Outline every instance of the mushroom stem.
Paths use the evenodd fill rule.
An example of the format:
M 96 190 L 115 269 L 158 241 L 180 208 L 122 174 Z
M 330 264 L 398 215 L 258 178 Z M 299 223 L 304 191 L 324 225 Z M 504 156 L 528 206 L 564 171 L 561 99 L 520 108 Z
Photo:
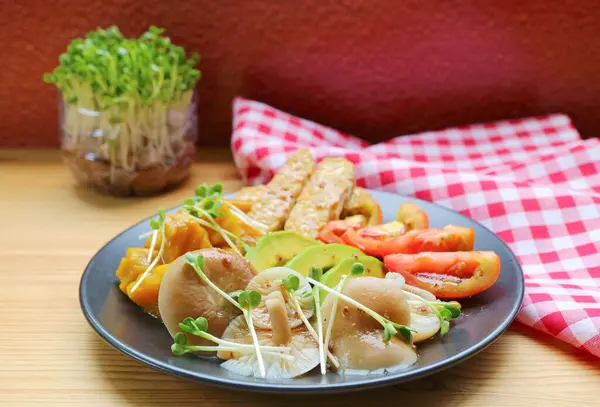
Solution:
M 291 341 L 292 337 L 291 329 L 288 323 L 287 313 L 285 307 L 285 303 L 282 295 L 280 291 L 275 291 L 270 293 L 265 301 L 265 304 L 269 313 L 271 324 L 273 331 L 273 342 L 277 345 L 282 345 L 287 344 Z

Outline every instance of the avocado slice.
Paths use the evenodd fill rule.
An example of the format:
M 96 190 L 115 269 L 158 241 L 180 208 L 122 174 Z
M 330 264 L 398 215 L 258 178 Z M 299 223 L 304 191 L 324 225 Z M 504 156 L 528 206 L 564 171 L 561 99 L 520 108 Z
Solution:
M 248 250 L 245 257 L 252 265 L 258 273 L 269 268 L 283 265 L 299 253 L 310 246 L 323 245 L 320 241 L 310 239 L 291 231 L 276 231 L 268 234 L 259 239 L 256 245 Z
M 306 277 L 312 266 L 319 266 L 325 272 L 335 266 L 341 261 L 347 258 L 354 258 L 366 255 L 358 249 L 351 246 L 340 244 L 327 244 L 323 245 L 308 247 L 291 259 L 285 266 L 291 268 Z
M 348 278 L 352 278 L 351 271 L 352 265 L 356 263 L 361 263 L 364 267 L 364 273 L 360 276 L 369 276 L 373 277 L 384 278 L 385 274 L 383 262 L 374 257 L 368 256 L 360 256 L 355 258 L 346 258 L 340 262 L 326 273 L 325 273 L 321 282 L 328 287 L 333 288 L 337 286 L 343 275 L 348 275 Z M 320 300 L 323 301 L 328 293 L 322 289 L 320 291 Z

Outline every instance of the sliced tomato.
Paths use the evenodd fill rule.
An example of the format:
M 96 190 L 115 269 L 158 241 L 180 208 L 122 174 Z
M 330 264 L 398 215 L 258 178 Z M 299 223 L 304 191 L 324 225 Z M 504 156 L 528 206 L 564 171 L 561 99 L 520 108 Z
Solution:
M 407 254 L 412 254 L 422 252 L 442 252 L 469 251 L 473 249 L 474 243 L 474 229 L 451 225 L 449 225 L 443 228 L 435 229 L 412 230 L 403 234 L 389 235 L 381 234 L 377 236 L 373 231 L 373 227 L 362 229 L 355 231 L 349 230 L 341 237 L 345 244 L 355 246 L 371 256 L 383 257 L 387 255 L 400 253 Z M 404 225 L 398 222 L 391 222 L 397 224 Z
M 372 256 L 381 256 L 380 251 L 382 244 L 396 237 L 405 233 L 406 229 L 404 224 L 395 221 L 389 223 L 373 226 L 357 230 L 347 230 L 342 237 L 343 243 L 356 247 Z
M 397 254 L 389 255 L 384 258 L 384 263 L 388 271 L 399 273 L 404 277 L 407 284 L 429 291 L 439 299 L 460 299 L 476 295 L 491 287 L 498 279 L 500 271 L 500 258 L 492 251 L 469 251 L 467 252 L 425 252 L 417 254 Z
M 341 236 L 349 229 L 359 229 L 365 227 L 367 223 L 365 216 L 361 215 L 355 215 L 344 219 L 329 222 L 320 232 L 318 236 L 318 239 L 325 243 L 343 243 Z
M 425 229 L 429 227 L 429 221 L 427 213 L 420 207 L 416 204 L 411 202 L 406 202 L 400 206 L 396 216 L 396 220 L 404 224 L 408 230 L 421 229 Z

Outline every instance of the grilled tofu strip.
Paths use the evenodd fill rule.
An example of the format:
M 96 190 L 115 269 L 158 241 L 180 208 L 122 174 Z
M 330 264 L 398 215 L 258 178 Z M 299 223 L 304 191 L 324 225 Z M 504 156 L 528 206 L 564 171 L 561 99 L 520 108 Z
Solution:
M 331 220 L 339 219 L 343 208 L 352 195 L 354 187 L 354 165 L 348 160 L 341 158 L 325 158 L 318 165 L 310 180 L 302 191 L 290 213 L 285 225 L 284 230 L 293 231 L 310 238 L 316 238 L 320 230 Z
M 250 218 L 267 226 L 269 231 L 281 230 L 296 200 L 312 174 L 314 166 L 314 160 L 309 149 L 302 149 L 293 154 L 279 170 L 268 184 L 264 190 L 259 188 L 250 191 L 253 201 L 252 208 L 248 214 Z
M 236 194 L 236 200 L 248 201 L 253 203 L 263 199 L 264 195 L 268 189 L 266 185 L 259 185 L 253 186 L 245 187 L 239 190 Z

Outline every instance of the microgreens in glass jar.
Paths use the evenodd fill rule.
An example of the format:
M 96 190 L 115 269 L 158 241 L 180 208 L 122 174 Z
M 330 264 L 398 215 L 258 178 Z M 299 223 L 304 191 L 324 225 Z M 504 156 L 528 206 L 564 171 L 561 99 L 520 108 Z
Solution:
M 151 27 L 138 38 L 126 38 L 116 26 L 105 28 L 100 28 L 72 41 L 53 72 L 44 75 L 45 81 L 56 86 L 59 90 L 60 114 L 63 153 L 76 178 L 82 183 L 115 195 L 149 195 L 180 183 L 187 177 L 194 152 L 194 143 L 197 139 L 195 90 L 201 72 L 195 68 L 200 56 L 196 54 L 187 55 L 183 47 L 174 45 L 161 28 Z

